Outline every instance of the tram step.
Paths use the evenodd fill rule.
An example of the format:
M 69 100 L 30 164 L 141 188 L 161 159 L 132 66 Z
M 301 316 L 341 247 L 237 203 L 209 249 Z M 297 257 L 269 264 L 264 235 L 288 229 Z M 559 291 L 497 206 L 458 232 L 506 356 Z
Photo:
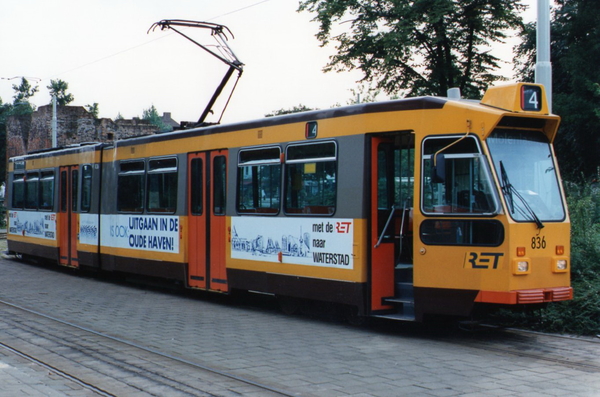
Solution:
M 414 290 L 412 282 L 396 282 L 395 285 L 395 298 L 405 299 L 409 299 L 412 300 L 414 296 Z
M 404 282 L 411 282 L 412 284 L 413 278 L 413 266 L 412 264 L 408 264 L 400 263 L 395 266 L 395 278 L 397 281 Z
M 375 315 L 372 317 L 388 319 L 390 320 L 405 321 L 415 321 L 415 317 L 414 314 L 410 315 L 411 314 L 406 314 L 397 313 L 393 314 L 389 314 Z
M 411 298 L 392 297 L 388 298 L 383 298 L 383 303 L 386 304 L 392 305 L 396 307 L 398 312 L 395 314 L 402 314 L 400 315 L 410 316 L 414 317 L 415 310 L 414 305 L 414 300 Z

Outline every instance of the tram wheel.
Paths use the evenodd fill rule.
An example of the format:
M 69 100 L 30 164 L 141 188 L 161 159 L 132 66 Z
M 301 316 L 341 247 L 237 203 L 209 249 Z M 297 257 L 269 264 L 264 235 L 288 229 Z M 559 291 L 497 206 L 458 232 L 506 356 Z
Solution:
M 292 315 L 299 314 L 301 310 L 301 305 L 302 301 L 300 299 L 286 296 L 277 296 L 277 301 L 280 309 L 284 314 L 288 315 Z
M 344 315 L 346 320 L 350 325 L 357 326 L 362 326 L 368 323 L 368 317 L 359 313 L 358 307 L 354 306 L 344 306 Z

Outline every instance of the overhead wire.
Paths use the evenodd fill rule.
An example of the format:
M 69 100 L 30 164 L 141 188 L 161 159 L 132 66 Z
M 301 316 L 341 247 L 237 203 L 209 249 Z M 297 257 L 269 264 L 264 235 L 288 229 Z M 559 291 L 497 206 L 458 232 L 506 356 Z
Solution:
M 39 80 L 49 80 L 63 75 L 89 66 L 120 55 L 125 53 L 147 45 L 152 43 L 166 38 L 170 36 L 176 32 L 171 32 L 169 33 L 158 37 L 137 45 L 97 59 L 84 64 L 65 71 L 54 74 L 45 78 Z M 212 17 L 206 20 L 211 21 L 252 8 L 254 7 L 270 1 L 271 0 L 262 0 L 255 3 Z

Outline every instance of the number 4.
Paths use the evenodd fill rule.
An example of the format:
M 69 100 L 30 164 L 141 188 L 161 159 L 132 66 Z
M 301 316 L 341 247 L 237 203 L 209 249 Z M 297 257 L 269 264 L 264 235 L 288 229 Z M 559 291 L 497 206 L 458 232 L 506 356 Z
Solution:
M 537 93 L 536 91 L 532 91 L 531 95 L 528 102 L 529 102 L 529 104 L 533 105 L 534 108 L 537 109 L 539 108 L 539 103 L 537 97 Z
M 541 100 L 542 99 L 541 92 L 541 87 L 537 86 L 527 85 L 523 85 L 521 88 L 521 106 L 522 110 L 529 111 L 540 111 L 542 107 Z

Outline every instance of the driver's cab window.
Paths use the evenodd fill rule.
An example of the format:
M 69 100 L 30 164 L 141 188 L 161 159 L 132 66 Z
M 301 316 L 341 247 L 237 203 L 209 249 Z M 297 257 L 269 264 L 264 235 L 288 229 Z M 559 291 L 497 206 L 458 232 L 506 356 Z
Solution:
M 425 214 L 437 215 L 446 214 L 492 214 L 497 212 L 498 202 L 493 187 L 491 175 L 486 156 L 483 155 L 478 140 L 474 137 L 461 135 L 436 138 L 427 138 L 423 141 L 422 188 L 422 209 Z

